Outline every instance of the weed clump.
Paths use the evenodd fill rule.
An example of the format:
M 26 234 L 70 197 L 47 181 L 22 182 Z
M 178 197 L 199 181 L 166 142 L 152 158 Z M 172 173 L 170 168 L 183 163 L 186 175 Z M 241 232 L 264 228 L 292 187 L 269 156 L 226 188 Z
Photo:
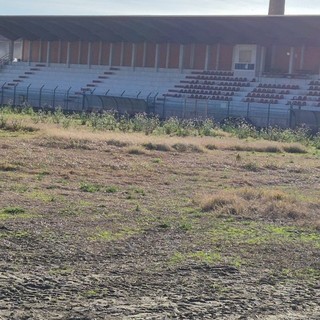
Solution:
M 303 203 L 292 196 L 280 190 L 267 190 L 248 188 L 243 188 L 245 189 L 223 191 L 213 195 L 206 195 L 197 200 L 202 210 L 207 212 L 212 211 L 219 215 L 233 215 L 253 218 L 260 217 L 264 219 L 273 221 L 280 220 L 287 220 L 299 223 L 305 223 L 305 217 L 309 218 L 308 223 L 312 225 L 316 216 L 312 214 L 312 204 L 307 203 Z
M 143 144 L 143 148 L 144 147 L 148 150 L 164 151 L 165 152 L 170 151 L 172 150 L 169 145 L 165 144 L 159 144 L 148 142 L 150 143 L 147 143 Z

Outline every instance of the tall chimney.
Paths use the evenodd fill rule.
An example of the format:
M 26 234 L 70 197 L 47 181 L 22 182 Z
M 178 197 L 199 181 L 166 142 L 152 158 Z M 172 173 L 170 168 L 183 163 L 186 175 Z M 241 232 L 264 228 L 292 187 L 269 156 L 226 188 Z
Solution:
M 284 15 L 285 9 L 285 0 L 270 0 L 269 7 L 269 15 Z

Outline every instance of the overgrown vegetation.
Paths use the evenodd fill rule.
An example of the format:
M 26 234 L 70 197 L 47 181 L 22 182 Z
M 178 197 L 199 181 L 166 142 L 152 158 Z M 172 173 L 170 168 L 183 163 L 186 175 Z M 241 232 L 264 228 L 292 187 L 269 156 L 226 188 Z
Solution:
M 70 114 L 64 113 L 59 107 L 54 111 L 35 111 L 29 107 L 22 108 L 8 107 L 4 107 L 0 109 L 0 129 L 5 130 L 16 131 L 20 130 L 27 131 L 37 130 L 31 126 L 24 125 L 23 116 L 29 116 L 34 124 L 51 123 L 61 126 L 64 128 L 85 126 L 94 130 L 103 131 L 130 132 L 139 132 L 149 135 L 166 135 L 183 137 L 190 136 L 199 136 L 218 137 L 228 134 L 241 139 L 253 139 L 282 142 L 291 143 L 297 143 L 306 146 L 312 146 L 320 150 L 320 134 L 314 134 L 306 127 L 302 127 L 295 130 L 274 127 L 258 129 L 244 120 L 238 119 L 227 120 L 220 124 L 215 123 L 212 119 L 199 120 L 181 119 L 174 117 L 165 120 L 161 120 L 156 116 L 149 116 L 146 114 L 137 114 L 132 117 L 125 115 L 120 115 L 113 111 L 108 111 L 97 113 L 76 113 Z M 290 148 L 288 152 L 305 152 L 304 148 Z M 279 152 L 278 148 L 270 148 L 269 152 Z M 108 143 L 117 145 L 119 142 L 110 140 Z M 208 145 L 208 149 L 214 149 L 214 145 Z M 16 117 L 9 119 L 8 115 L 15 115 Z M 117 146 L 125 146 L 121 144 Z

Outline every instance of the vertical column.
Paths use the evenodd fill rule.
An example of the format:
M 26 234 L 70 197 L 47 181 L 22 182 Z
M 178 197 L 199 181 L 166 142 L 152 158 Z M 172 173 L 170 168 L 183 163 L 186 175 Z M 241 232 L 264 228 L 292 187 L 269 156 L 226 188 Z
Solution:
M 28 60 L 29 66 L 31 64 L 32 56 L 32 43 L 33 43 L 30 39 L 29 43 L 29 47 Z
M 289 68 L 288 73 L 291 74 L 293 73 L 294 59 L 295 52 L 294 47 L 292 47 L 290 48 L 289 63 Z
M 179 69 L 181 73 L 183 71 L 183 67 L 184 53 L 184 45 L 182 44 L 180 45 L 179 56 Z
M 69 41 L 67 43 L 67 58 L 66 62 L 68 69 L 70 66 L 70 51 L 71 45 Z
M 166 69 L 170 68 L 169 67 L 170 55 L 170 43 L 167 43 L 166 58 Z
M 101 65 L 102 61 L 102 41 L 100 41 L 99 44 L 99 50 L 98 61 L 98 65 Z
M 148 43 L 144 42 L 143 53 L 143 64 L 142 64 L 144 68 L 146 65 L 147 50 L 147 44 Z
M 91 61 L 92 55 L 92 43 L 93 42 L 89 41 L 88 45 L 88 49 L 87 64 L 90 69 L 91 67 L 91 63 L 92 59 Z
M 10 41 L 9 44 L 9 54 L 8 52 L 9 56 L 9 60 L 12 61 L 13 61 L 14 57 L 14 41 Z
M 124 58 L 124 43 L 122 40 L 121 45 L 120 60 L 120 66 L 123 66 L 124 62 L 123 64 L 124 60 L 123 62 Z
M 61 58 L 62 44 L 61 40 L 59 40 L 58 53 L 58 63 L 61 63 Z
M 190 61 L 190 69 L 194 69 L 195 61 L 195 44 L 192 44 L 191 46 Z
M 210 45 L 206 45 L 206 49 L 205 62 L 205 70 L 207 71 L 209 68 L 209 57 L 211 52 L 211 48 Z
M 110 44 L 110 48 L 109 51 L 110 49 L 109 54 L 109 66 L 112 66 L 113 54 L 113 43 Z
M 301 54 L 300 63 L 300 67 L 299 65 L 300 70 L 303 70 L 304 69 L 305 55 L 305 46 L 304 44 L 301 48 Z
M 135 70 L 136 60 L 136 45 L 137 44 L 133 43 L 132 48 L 132 53 L 131 66 L 133 70 Z
M 79 46 L 78 53 L 78 64 L 82 63 L 81 62 L 81 58 L 82 44 L 81 39 L 79 42 L 78 48 Z
M 155 70 L 158 71 L 159 61 L 159 45 L 157 42 L 156 46 L 155 57 L 155 65 L 154 63 L 155 67 Z
M 260 64 L 259 76 L 263 76 L 262 75 L 264 71 L 265 61 L 265 57 L 266 49 L 263 45 L 261 48 Z
M 49 40 L 47 43 L 47 55 L 46 60 L 47 66 L 50 66 L 51 50 L 51 43 Z
M 40 40 L 39 43 L 39 47 L 38 51 L 39 49 L 38 54 L 38 62 L 41 62 L 42 60 L 42 40 Z
M 219 70 L 220 66 L 220 52 L 221 46 L 219 42 L 217 45 L 216 60 L 216 64 L 215 66 L 216 70 Z
M 274 69 L 276 54 L 276 46 L 274 45 L 272 45 L 271 50 L 271 62 L 270 66 L 271 70 Z

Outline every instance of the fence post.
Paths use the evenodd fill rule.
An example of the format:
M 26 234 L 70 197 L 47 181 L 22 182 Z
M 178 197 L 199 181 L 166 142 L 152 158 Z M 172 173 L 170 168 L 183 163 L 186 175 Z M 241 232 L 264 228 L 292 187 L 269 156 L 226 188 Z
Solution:
M 72 87 L 69 87 L 68 91 L 67 89 L 66 102 L 66 110 L 68 110 L 69 102 L 69 94 Z
M 230 116 L 230 101 L 228 101 L 227 115 L 227 118 L 231 117 Z
M 163 104 L 162 117 L 164 120 L 166 116 L 166 109 L 165 111 L 166 105 L 166 96 L 164 96 Z
M 268 104 L 268 108 L 267 123 L 267 128 L 269 131 L 270 121 L 270 103 Z
M 198 103 L 198 99 L 195 99 L 195 106 L 194 113 L 195 119 L 197 117 L 197 113 Z
M 248 101 L 247 108 L 247 117 L 246 115 L 248 121 L 249 119 L 250 108 L 250 104 Z
M 18 84 L 17 83 L 14 87 L 13 102 L 13 106 L 15 106 L 16 100 L 16 88 Z
M 206 102 L 205 118 L 206 119 L 208 119 L 208 109 L 209 99 L 207 99 Z
M 82 113 L 84 111 L 85 107 L 85 94 L 86 96 L 85 92 L 85 90 L 82 95 Z
M 2 85 L 1 90 L 1 105 L 3 105 L 4 95 L 4 87 L 6 83 L 6 82 Z
M 53 107 L 52 105 L 53 109 L 55 109 L 55 101 L 56 91 L 58 87 L 59 86 L 56 86 L 53 93 Z
M 289 128 L 292 129 L 293 129 L 292 121 L 293 117 L 293 108 L 294 107 L 290 106 L 289 113 Z
M 41 89 L 40 87 L 39 96 L 39 109 L 41 109 L 42 97 L 42 91 L 44 87 L 44 85 L 42 85 Z
M 27 87 L 27 90 L 26 101 L 29 102 L 29 89 L 31 85 L 30 83 Z
M 184 102 L 183 107 L 183 113 L 182 118 L 185 119 L 186 111 L 186 98 L 184 98 L 184 100 L 183 104 Z

